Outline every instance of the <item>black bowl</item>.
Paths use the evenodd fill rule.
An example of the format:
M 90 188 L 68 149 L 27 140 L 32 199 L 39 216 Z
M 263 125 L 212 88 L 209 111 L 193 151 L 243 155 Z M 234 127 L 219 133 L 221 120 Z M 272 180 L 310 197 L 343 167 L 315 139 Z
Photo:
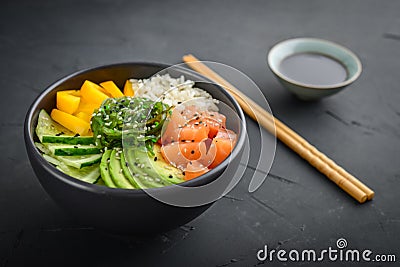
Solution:
M 121 89 L 127 78 L 147 78 L 170 66 L 157 63 L 122 63 L 102 66 L 77 72 L 63 78 L 52 84 L 38 96 L 27 113 L 24 126 L 25 143 L 29 159 L 36 175 L 45 190 L 57 204 L 79 220 L 83 224 L 115 233 L 126 234 L 146 234 L 163 232 L 180 226 L 190 221 L 198 216 L 211 206 L 211 203 L 195 207 L 179 207 L 166 204 L 154 199 L 142 190 L 117 189 L 86 183 L 62 173 L 44 159 L 34 145 L 34 141 L 38 140 L 34 133 L 40 109 L 44 109 L 48 112 L 55 107 L 56 91 L 77 88 L 87 79 L 97 83 L 107 80 L 113 80 Z M 245 118 L 241 109 L 232 96 L 219 86 L 207 83 L 196 83 L 196 86 L 208 91 L 213 97 L 223 102 L 235 111 L 245 126 Z M 204 175 L 183 184 L 185 186 L 198 186 L 208 184 L 220 176 L 227 166 L 228 162 L 226 160 L 218 166 Z M 245 129 L 239 129 L 239 135 L 237 143 L 231 155 L 231 161 L 237 165 L 243 150 Z M 207 79 L 190 71 L 181 69 L 179 73 L 183 74 L 187 79 L 208 81 Z M 161 190 L 167 194 L 179 194 L 179 186 L 172 189 L 168 187 L 156 189 Z

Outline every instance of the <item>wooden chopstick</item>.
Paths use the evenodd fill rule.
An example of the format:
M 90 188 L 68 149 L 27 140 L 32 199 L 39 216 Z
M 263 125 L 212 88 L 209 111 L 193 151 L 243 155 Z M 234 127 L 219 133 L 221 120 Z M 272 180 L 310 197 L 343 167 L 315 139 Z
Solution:
M 189 67 L 212 80 L 223 87 L 234 96 L 246 114 L 247 114 L 289 147 L 312 165 L 360 203 L 363 203 L 367 200 L 371 200 L 374 196 L 374 192 L 368 187 L 329 158 L 309 143 L 302 137 L 257 104 L 253 100 L 249 98 L 227 81 L 192 55 L 184 55 L 183 60 Z

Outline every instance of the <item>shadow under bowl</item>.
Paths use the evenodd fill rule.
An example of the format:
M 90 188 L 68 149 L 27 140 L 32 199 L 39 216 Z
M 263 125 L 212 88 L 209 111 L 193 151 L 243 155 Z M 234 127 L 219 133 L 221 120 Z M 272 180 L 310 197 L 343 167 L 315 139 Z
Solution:
M 48 113 L 55 107 L 57 91 L 70 89 L 79 88 L 86 79 L 98 83 L 108 80 L 113 80 L 121 89 L 128 78 L 148 78 L 169 66 L 164 64 L 135 62 L 107 65 L 79 71 L 61 79 L 52 84 L 40 94 L 31 106 L 26 115 L 24 127 L 24 137 L 28 156 L 36 176 L 44 189 L 60 207 L 76 218 L 82 224 L 117 234 L 142 235 L 152 235 L 181 226 L 197 217 L 210 207 L 213 202 L 199 206 L 185 207 L 173 206 L 159 201 L 148 195 L 144 190 L 136 189 L 118 189 L 84 182 L 69 176 L 61 172 L 43 158 L 33 143 L 38 140 L 35 134 L 35 129 L 40 110 L 45 109 Z M 224 171 L 228 164 L 227 159 L 219 165 L 207 173 L 195 179 L 181 184 L 183 186 L 170 186 L 148 190 L 157 190 L 164 194 L 182 194 L 182 188 L 206 185 L 216 180 Z M 236 112 L 237 117 L 245 123 L 245 117 L 240 107 L 233 97 L 222 88 L 210 83 L 196 82 L 195 86 L 207 90 L 214 98 L 223 102 Z M 237 143 L 231 154 L 229 164 L 238 164 L 242 153 L 245 137 L 245 129 L 239 129 Z M 188 70 L 181 69 L 175 74 L 184 75 L 186 79 L 197 81 L 208 81 L 204 77 Z
M 360 61 L 356 55 L 348 49 L 338 44 L 325 40 L 314 38 L 295 38 L 283 41 L 272 47 L 267 56 L 267 61 L 270 69 L 285 88 L 302 100 L 314 100 L 336 94 L 355 81 L 360 75 L 362 71 L 362 66 Z M 301 82 L 293 79 L 284 74 L 281 69 L 281 65 L 284 60 L 291 56 L 305 53 L 316 54 L 324 56 L 335 60 L 343 66 L 347 74 L 345 80 L 343 81 L 327 85 L 321 85 Z

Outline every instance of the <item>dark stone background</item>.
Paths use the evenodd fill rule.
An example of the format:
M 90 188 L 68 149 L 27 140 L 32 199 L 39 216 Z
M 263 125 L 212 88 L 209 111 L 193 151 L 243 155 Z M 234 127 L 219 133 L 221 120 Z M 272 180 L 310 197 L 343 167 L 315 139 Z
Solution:
M 256 252 L 266 244 L 271 248 L 320 250 L 334 245 L 339 236 L 346 238 L 350 248 L 370 249 L 376 253 L 396 254 L 399 258 L 400 210 L 398 206 L 400 171 L 400 95 L 399 91 L 400 49 L 400 1 L 393 1 L 171 1 L 74 1 L 1 1 L 0 6 L 0 115 L 0 160 L 2 173 L 0 183 L 0 266 L 49 266 L 60 265 L 111 266 L 257 266 Z M 255 171 L 251 162 L 241 183 L 226 197 L 220 200 L 202 216 L 187 225 L 162 235 L 145 239 L 115 238 L 78 224 L 56 207 L 35 178 L 25 151 L 22 132 L 25 113 L 36 96 L 53 81 L 77 70 L 103 64 L 127 61 L 150 61 L 177 63 L 185 53 L 192 53 L 201 59 L 221 62 L 241 70 L 256 82 L 267 98 L 275 115 L 325 153 L 374 189 L 377 195 L 373 201 L 360 205 L 282 144 L 278 142 L 275 160 L 268 178 L 261 188 L 252 195 L 247 192 L 250 175 Z M 345 91 L 319 102 L 308 103 L 297 100 L 280 86 L 266 65 L 266 53 L 276 43 L 284 39 L 303 36 L 318 37 L 337 42 L 351 49 L 360 57 L 364 68 L 361 77 Z M 248 121 L 250 133 L 256 129 L 253 121 Z M 265 265 L 280 265 L 276 261 Z M 367 266 L 380 266 L 376 262 Z M 327 262 L 323 265 L 340 265 Z M 345 267 L 351 263 L 341 262 Z

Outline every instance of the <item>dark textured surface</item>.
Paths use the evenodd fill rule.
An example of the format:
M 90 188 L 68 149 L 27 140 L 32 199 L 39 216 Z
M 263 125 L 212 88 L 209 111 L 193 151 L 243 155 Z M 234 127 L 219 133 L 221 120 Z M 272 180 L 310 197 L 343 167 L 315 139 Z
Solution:
M 370 249 L 377 253 L 392 253 L 400 257 L 400 213 L 397 196 L 400 189 L 400 107 L 399 80 L 400 60 L 400 1 L 195 1 L 117 1 L 2 1 L 0 11 L 0 86 L 1 90 L 0 157 L 2 173 L 0 183 L 0 266 L 47 266 L 55 264 L 97 266 L 252 266 L 258 264 L 256 253 L 265 244 L 272 248 L 323 249 L 334 245 L 339 236 L 346 238 L 351 248 Z M 43 190 L 35 177 L 28 161 L 23 143 L 22 126 L 26 110 L 35 97 L 51 82 L 76 70 L 103 64 L 127 61 L 156 61 L 168 63 L 180 62 L 182 55 L 190 52 L 202 59 L 225 63 L 242 71 L 252 78 L 264 92 L 275 115 L 348 170 L 372 187 L 377 194 L 374 200 L 362 205 L 358 204 L 282 144 L 278 142 L 275 160 L 269 177 L 259 190 L 252 194 L 247 193 L 248 179 L 255 168 L 249 167 L 243 180 L 228 196 L 219 201 L 201 217 L 185 226 L 160 236 L 145 239 L 115 238 L 78 224 L 58 209 Z M 280 86 L 266 66 L 265 57 L 269 48 L 280 40 L 300 36 L 311 36 L 335 41 L 353 50 L 361 59 L 364 69 L 360 79 L 340 94 L 319 102 L 307 103 L 296 100 Z M 248 121 L 250 132 L 255 131 L 255 123 Z

